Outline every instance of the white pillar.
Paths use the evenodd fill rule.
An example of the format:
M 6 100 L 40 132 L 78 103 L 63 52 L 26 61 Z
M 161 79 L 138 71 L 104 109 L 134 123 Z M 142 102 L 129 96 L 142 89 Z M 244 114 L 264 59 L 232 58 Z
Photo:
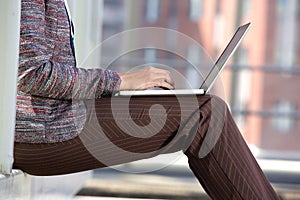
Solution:
M 6 174 L 10 174 L 11 172 L 13 161 L 13 156 L 14 134 L 15 128 L 16 96 L 17 74 L 19 51 L 20 14 L 21 4 L 21 0 L 9 0 L 5 1 L 0 1 L 0 25 L 1 29 L 0 36 L 0 101 L 0 173 Z

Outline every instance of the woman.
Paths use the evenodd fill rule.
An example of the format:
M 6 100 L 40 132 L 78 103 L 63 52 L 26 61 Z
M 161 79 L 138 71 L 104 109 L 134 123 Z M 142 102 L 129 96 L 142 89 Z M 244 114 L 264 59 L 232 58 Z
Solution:
M 213 96 L 184 97 L 179 101 L 175 96 L 163 97 L 133 97 L 129 100 L 125 98 L 111 98 L 113 93 L 120 90 L 142 90 L 156 86 L 174 89 L 174 82 L 168 71 L 150 67 L 141 71 L 124 74 L 102 69 L 81 69 L 76 67 L 75 56 L 71 34 L 71 27 L 64 1 L 60 0 L 22 0 L 21 17 L 20 54 L 18 82 L 16 133 L 15 144 L 15 158 L 14 167 L 33 175 L 55 175 L 71 173 L 119 164 L 150 157 L 160 154 L 183 150 L 189 160 L 190 167 L 205 190 L 214 199 L 278 199 L 277 195 L 259 167 L 238 130 L 226 105 L 220 98 Z M 208 145 L 204 141 L 206 137 L 217 138 L 216 144 L 212 146 L 207 155 L 201 156 L 201 147 Z M 212 115 L 217 117 L 212 129 Z M 220 129 L 220 134 L 212 131 L 216 127 Z M 182 106 L 181 102 L 185 102 L 186 106 Z M 131 125 L 136 127 L 131 130 Z

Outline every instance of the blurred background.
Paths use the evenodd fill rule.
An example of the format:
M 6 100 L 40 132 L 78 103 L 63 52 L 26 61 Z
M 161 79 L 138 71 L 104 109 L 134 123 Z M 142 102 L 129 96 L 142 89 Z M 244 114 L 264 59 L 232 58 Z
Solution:
M 253 150 L 258 159 L 286 161 L 292 161 L 299 164 L 300 158 L 300 101 L 299 97 L 300 73 L 300 42 L 299 38 L 300 30 L 300 2 L 296 0 L 148 0 L 87 0 L 83 1 L 69 0 L 70 6 L 75 24 L 75 32 L 78 60 L 92 66 L 101 66 L 101 63 L 123 45 L 130 45 L 136 38 L 124 39 L 123 44 L 113 45 L 104 50 L 98 49 L 95 58 L 84 62 L 88 52 L 94 49 L 98 44 L 116 34 L 133 28 L 154 27 L 159 27 L 171 29 L 187 35 L 202 45 L 209 57 L 214 61 L 219 55 L 232 36 L 238 26 L 244 23 L 252 22 L 252 26 L 242 43 L 224 70 L 220 78 L 222 82 L 224 92 L 223 96 L 228 103 L 239 127 L 244 137 Z M 164 64 L 176 68 L 188 78 L 194 76 L 190 72 L 190 65 L 177 56 L 170 53 L 153 49 L 145 49 L 131 54 L 113 63 L 112 69 L 120 71 L 126 71 L 135 66 L 154 62 Z M 198 47 L 191 45 L 184 48 L 186 57 L 196 63 L 200 63 L 202 58 Z M 289 165 L 276 165 L 287 171 L 291 171 Z M 175 38 L 171 38 L 171 44 L 180 47 Z
M 75 23 L 75 36 L 79 36 L 76 42 L 79 61 L 87 56 L 79 51 L 86 52 L 88 48 L 93 49 L 103 41 L 120 32 L 135 28 L 150 27 L 161 27 L 176 30 L 196 40 L 205 50 L 210 57 L 215 61 L 230 39 L 238 26 L 244 23 L 252 22 L 252 27 L 222 74 L 221 79 L 224 87 L 225 97 L 245 138 L 249 143 L 265 150 L 274 151 L 281 153 L 285 152 L 287 157 L 297 155 L 300 150 L 300 125 L 299 121 L 300 113 L 300 101 L 298 95 L 300 79 L 300 59 L 299 55 L 300 45 L 299 35 L 300 27 L 300 3 L 296 0 L 187 0 L 95 0 L 82 1 L 69 0 Z M 114 63 L 114 70 L 123 71 L 140 64 L 154 62 L 167 64 L 172 67 L 180 69 L 182 73 L 188 74 L 189 66 L 175 55 L 155 49 L 147 49 L 135 53 L 118 62 Z M 185 48 L 186 57 L 196 63 L 201 61 L 201 54 L 198 47 L 192 45 Z M 119 46 L 111 46 L 103 51 L 100 59 L 106 59 L 121 47 L 120 43 Z M 80 38 L 81 34 L 89 36 L 87 41 Z M 123 42 L 126 43 L 134 42 L 134 37 Z M 171 42 L 176 44 L 176 37 Z

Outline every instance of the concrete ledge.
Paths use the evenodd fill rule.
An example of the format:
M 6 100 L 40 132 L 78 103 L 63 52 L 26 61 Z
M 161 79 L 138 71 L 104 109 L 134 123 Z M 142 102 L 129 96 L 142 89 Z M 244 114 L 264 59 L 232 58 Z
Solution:
M 88 171 L 89 172 L 85 172 L 73 174 L 58 176 L 41 177 L 33 176 L 28 176 L 30 180 L 31 186 L 31 199 L 29 200 L 45 200 L 43 199 L 52 200 L 68 200 L 74 197 L 75 195 L 85 183 L 85 182 L 91 178 L 92 173 Z
M 10 176 L 0 175 L 0 200 L 46 200 L 67 200 L 72 199 L 75 195 L 85 183 L 89 179 L 91 178 L 91 172 L 86 172 L 61 176 L 41 177 L 30 176 L 23 172 L 18 170 L 13 170 L 13 172 Z
M 24 175 L 24 173 L 22 171 L 18 170 L 13 170 L 11 175 L 7 176 L 8 175 L 4 175 L 0 173 L 0 181 L 9 179 L 10 178 L 15 177 L 20 175 Z
M 173 199 L 198 200 L 200 199 L 205 200 L 209 199 L 199 183 L 198 183 L 193 180 L 187 180 L 171 177 L 156 175 L 144 174 L 124 174 L 119 173 L 115 174 L 112 174 L 87 181 L 87 182 L 77 195 L 80 196 L 116 197 L 127 198 L 155 199 Z
M 22 171 L 17 170 L 13 170 L 13 172 L 10 176 L 0 175 L 0 199 L 12 200 L 16 199 L 20 199 L 24 200 L 29 199 L 30 195 L 29 188 L 30 190 L 30 185 L 26 176 Z

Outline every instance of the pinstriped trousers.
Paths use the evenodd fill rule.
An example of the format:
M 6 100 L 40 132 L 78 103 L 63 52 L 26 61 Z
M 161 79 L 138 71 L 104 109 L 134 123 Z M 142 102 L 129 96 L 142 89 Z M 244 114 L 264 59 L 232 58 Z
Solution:
M 184 96 L 177 98 L 173 96 L 157 97 L 107 98 L 91 101 L 86 101 L 87 111 L 87 122 L 81 134 L 77 137 L 68 141 L 49 144 L 37 144 L 15 143 L 15 158 L 14 167 L 33 175 L 45 176 L 72 173 L 115 165 L 155 156 L 161 154 L 182 150 L 188 158 L 189 166 L 209 196 L 213 199 L 253 199 L 274 200 L 279 198 L 255 160 L 235 123 L 225 102 L 216 96 L 205 95 L 196 97 Z

